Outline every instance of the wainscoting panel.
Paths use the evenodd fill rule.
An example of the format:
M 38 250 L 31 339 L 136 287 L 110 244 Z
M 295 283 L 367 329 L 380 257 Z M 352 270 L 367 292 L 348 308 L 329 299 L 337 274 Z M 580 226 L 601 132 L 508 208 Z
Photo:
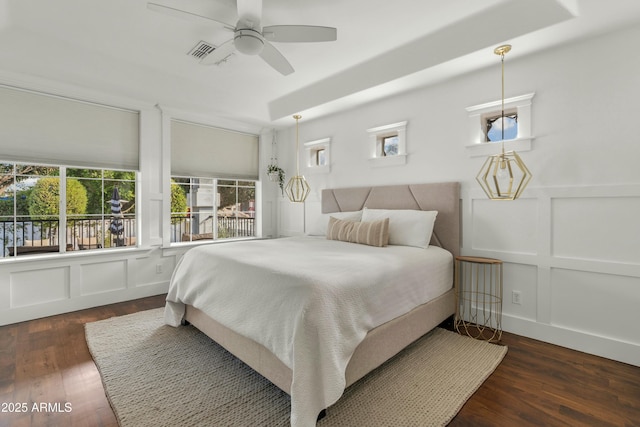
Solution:
M 523 199 L 515 203 L 499 201 L 493 201 L 486 199 L 476 199 L 472 201 L 472 220 L 473 224 L 471 237 L 474 250 L 490 250 L 500 252 L 511 252 L 523 254 L 536 254 L 538 232 L 537 227 L 537 201 L 533 199 Z
M 605 274 L 555 268 L 551 269 L 552 313 L 551 324 L 563 328 L 580 331 L 634 343 L 640 346 L 640 336 L 638 332 L 638 323 L 632 319 L 637 318 L 640 288 L 638 278 L 626 276 Z
M 536 321 L 536 309 L 538 272 L 536 266 L 514 263 L 503 263 L 503 314 Z M 514 304 L 512 296 L 514 291 L 520 293 L 521 304 Z
M 83 296 L 124 289 L 127 287 L 127 260 L 115 260 L 113 261 L 85 264 L 81 265 L 82 273 L 81 293 Z
M 638 218 L 640 211 L 640 197 L 579 197 L 575 198 L 552 199 L 552 255 L 556 257 L 565 257 L 587 259 L 602 261 L 640 263 L 640 222 Z
M 168 282 L 172 275 L 176 262 L 176 258 L 174 254 L 169 256 L 161 256 L 157 258 L 145 257 L 139 257 L 134 260 L 129 260 L 128 271 L 129 269 L 129 282 L 130 286 L 147 286 L 151 283 Z
M 528 188 L 522 198 L 511 202 L 490 201 L 480 189 L 473 187 L 462 192 L 463 254 L 502 259 L 504 264 L 503 329 L 507 331 L 640 366 L 640 336 L 637 331 L 640 317 L 640 222 L 637 218 L 640 211 L 640 185 L 623 185 Z M 521 292 L 521 304 L 512 304 L 512 291 Z
M 68 299 L 70 292 L 70 276 L 68 267 L 58 267 L 35 270 L 14 272 L 10 274 L 10 283 L 11 307 L 24 307 Z

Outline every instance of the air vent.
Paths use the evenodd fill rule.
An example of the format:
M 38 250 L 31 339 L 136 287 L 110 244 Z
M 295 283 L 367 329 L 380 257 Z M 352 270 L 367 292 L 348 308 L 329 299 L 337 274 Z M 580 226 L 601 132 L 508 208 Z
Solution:
M 215 50 L 215 47 L 211 44 L 204 41 L 200 41 L 188 54 L 189 55 L 199 59 L 202 59 Z

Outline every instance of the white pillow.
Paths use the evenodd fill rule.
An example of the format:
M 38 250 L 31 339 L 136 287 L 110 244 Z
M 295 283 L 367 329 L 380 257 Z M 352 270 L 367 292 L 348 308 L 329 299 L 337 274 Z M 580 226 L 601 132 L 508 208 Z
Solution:
M 362 214 L 362 210 L 358 211 L 342 212 L 337 212 L 322 214 L 320 216 L 313 226 L 312 225 L 306 234 L 310 236 L 326 236 L 330 216 L 341 220 L 355 221 L 357 222 L 361 221 Z
M 389 245 L 395 245 L 412 246 L 424 248 L 428 248 L 436 218 L 438 211 L 402 210 L 370 209 L 365 208 L 362 215 L 362 221 L 377 221 L 385 218 L 389 218 Z

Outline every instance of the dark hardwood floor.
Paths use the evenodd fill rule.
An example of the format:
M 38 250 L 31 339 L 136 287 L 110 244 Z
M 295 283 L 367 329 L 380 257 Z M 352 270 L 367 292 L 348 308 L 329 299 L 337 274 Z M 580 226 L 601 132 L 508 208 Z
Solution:
M 640 368 L 510 334 L 504 332 L 502 342 L 510 348 L 506 357 L 494 373 L 469 400 L 449 426 L 640 426 Z M 0 426 L 20 427 L 25 426 L 117 426 L 117 422 L 105 396 L 100 377 L 88 351 L 84 335 L 84 323 L 163 306 L 165 297 L 161 295 L 7 326 L 0 327 L 0 411 Z M 15 412 L 17 404 L 27 403 L 26 412 Z

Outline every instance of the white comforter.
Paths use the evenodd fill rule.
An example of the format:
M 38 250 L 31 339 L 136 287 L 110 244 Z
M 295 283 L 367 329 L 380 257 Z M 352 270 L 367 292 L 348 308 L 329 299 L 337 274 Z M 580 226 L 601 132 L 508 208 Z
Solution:
M 452 285 L 452 255 L 436 246 L 425 249 L 402 246 L 375 247 L 311 237 L 296 237 L 271 240 L 261 240 L 199 246 L 188 251 L 179 262 L 172 277 L 165 310 L 165 320 L 168 325 L 178 326 L 184 313 L 184 304 L 192 305 L 227 327 L 263 345 L 275 354 L 294 373 L 291 388 L 291 426 L 315 426 L 317 414 L 338 400 L 344 390 L 346 366 L 355 349 L 370 330 L 447 291 Z

